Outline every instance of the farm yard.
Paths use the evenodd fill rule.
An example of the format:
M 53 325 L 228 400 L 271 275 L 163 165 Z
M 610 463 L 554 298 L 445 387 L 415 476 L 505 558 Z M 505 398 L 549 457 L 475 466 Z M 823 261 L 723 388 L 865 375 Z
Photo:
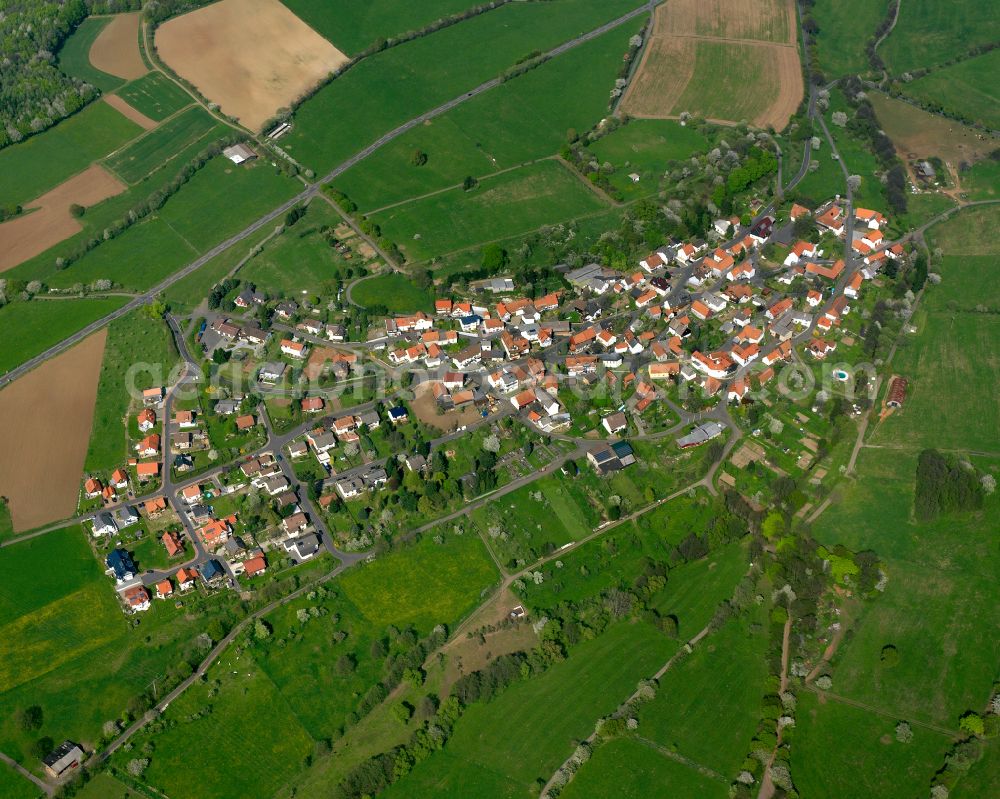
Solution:
M 797 47 L 794 5 L 786 0 L 745 0 L 741 13 L 723 12 L 717 3 L 686 1 L 658 6 L 653 33 L 635 76 L 622 101 L 622 109 L 635 117 L 675 118 L 683 112 L 726 123 L 747 120 L 760 127 L 783 128 L 800 103 L 804 90 Z
M 121 183 L 99 165 L 94 165 L 24 206 L 32 212 L 0 224 L 0 273 L 17 265 L 41 253 L 84 228 L 70 212 L 71 206 L 76 205 L 88 207 L 126 190 Z
M 899 17 L 896 25 L 879 50 L 890 71 L 897 75 L 910 70 L 935 66 L 952 59 L 965 56 L 974 46 L 1000 41 L 1000 6 L 990 0 L 957 0 L 944 4 L 931 0 L 904 0 L 900 7 Z
M 543 3 L 513 3 L 362 60 L 343 77 L 322 88 L 295 112 L 293 130 L 282 139 L 282 147 L 303 163 L 321 174 L 400 124 L 494 77 L 536 51 L 545 51 L 637 7 L 635 0 L 557 0 Z
M 613 84 L 630 37 L 639 30 L 639 22 L 621 26 L 554 59 L 404 134 L 334 180 L 332 186 L 348 195 L 366 213 L 406 199 L 458 185 L 469 175 L 478 178 L 553 154 L 565 143 L 568 130 L 585 132 L 607 113 L 609 89 Z M 412 159 L 417 150 L 427 156 L 426 163 L 417 166 Z
M 0 391 L 0 437 L 9 456 L 0 461 L 0 496 L 7 497 L 14 531 L 21 532 L 71 516 L 76 507 L 81 475 L 97 396 L 98 379 L 107 331 L 99 331 L 69 350 L 39 367 Z
M 346 56 L 312 30 L 277 0 L 222 0 L 216 3 L 169 20 L 157 28 L 155 39 L 158 54 L 167 64 L 211 101 L 218 103 L 222 111 L 252 130 L 258 130 L 279 108 L 286 107 L 347 60 Z
M 414 261 L 534 230 L 541 225 L 561 222 L 606 208 L 607 204 L 566 167 L 555 161 L 548 160 L 484 179 L 477 188 L 467 192 L 458 188 L 400 205 L 371 216 L 372 221 Z

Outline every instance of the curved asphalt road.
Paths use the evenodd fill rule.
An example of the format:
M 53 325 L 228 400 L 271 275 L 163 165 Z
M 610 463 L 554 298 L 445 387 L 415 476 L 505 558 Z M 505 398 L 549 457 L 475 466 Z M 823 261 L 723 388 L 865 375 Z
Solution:
M 57 344 L 0 377 L 0 389 L 14 381 L 42 363 L 62 353 L 106 325 L 145 304 L 175 283 L 189 275 L 230 247 L 246 239 L 268 224 L 278 219 L 294 206 L 317 195 L 323 186 L 363 160 L 380 148 L 410 130 L 497 86 L 502 82 L 500 78 L 493 78 L 469 91 L 391 130 L 339 165 L 317 181 L 243 230 L 212 248 L 194 261 L 120 308 L 88 325 Z M 650 11 L 663 0 L 650 0 L 641 6 L 599 27 L 560 45 L 544 54 L 548 58 L 555 57 L 599 36 L 640 15 Z

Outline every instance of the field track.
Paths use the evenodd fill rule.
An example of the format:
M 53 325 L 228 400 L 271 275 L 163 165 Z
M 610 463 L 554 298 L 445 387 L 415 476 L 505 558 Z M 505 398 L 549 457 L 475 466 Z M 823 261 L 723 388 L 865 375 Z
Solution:
M 15 532 L 25 531 L 74 514 L 96 401 L 98 381 L 107 332 L 105 328 L 0 392 L 0 438 L 11 457 L 0 459 L 0 495 L 7 496 Z
M 125 186 L 99 165 L 95 165 L 71 178 L 35 200 L 25 204 L 25 209 L 38 209 L 24 215 L 0 224 L 0 273 L 12 268 L 82 230 L 81 224 L 69 214 L 71 204 L 90 206 L 124 191 Z
M 112 75 L 129 80 L 140 77 L 149 71 L 143 62 L 138 47 L 138 35 L 141 12 L 116 15 L 94 40 L 89 53 L 89 60 L 95 68 Z

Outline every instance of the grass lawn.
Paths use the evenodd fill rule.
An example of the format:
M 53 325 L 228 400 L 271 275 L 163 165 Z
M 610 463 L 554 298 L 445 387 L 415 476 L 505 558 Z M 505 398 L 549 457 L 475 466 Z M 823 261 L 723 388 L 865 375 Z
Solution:
M 55 288 L 71 288 L 77 283 L 90 284 L 99 279 L 107 279 L 128 290 L 142 291 L 155 285 L 197 257 L 198 253 L 161 218 L 154 216 L 131 227 L 122 235 L 103 243 L 63 270 L 55 273 L 46 283 Z
M 187 110 L 142 136 L 107 159 L 106 165 L 126 182 L 134 184 L 151 172 L 161 167 L 182 153 L 187 154 L 189 148 L 197 144 L 204 147 L 230 130 L 226 125 L 218 122 L 199 106 Z M 175 170 L 184 163 L 179 158 Z
M 591 144 L 588 148 L 600 163 L 610 162 L 615 168 L 615 173 L 610 178 L 613 185 L 620 189 L 626 197 L 647 195 L 657 190 L 660 178 L 671 161 L 685 159 L 694 153 L 706 151 L 710 142 L 693 126 L 681 126 L 679 122 L 674 120 L 635 119 Z M 628 177 L 629 172 L 640 174 L 640 183 L 634 184 Z
M 905 85 L 905 94 L 933 103 L 994 129 L 1000 127 L 1000 57 L 1000 50 L 996 50 L 935 71 Z
M 706 799 L 724 799 L 728 794 L 728 785 L 704 775 L 686 765 L 671 759 L 653 747 L 634 738 L 619 738 L 599 747 L 560 795 L 566 799 L 592 799 L 596 797 L 616 797 L 620 799 L 647 799 L 654 796 L 695 797 Z
M 83 110 L 46 131 L 0 151 L 0 173 L 5 177 L 0 188 L 0 204 L 22 203 L 35 198 L 87 167 L 94 161 L 117 149 L 143 131 L 140 127 L 104 102 L 94 102 Z
M 194 102 L 191 96 L 175 82 L 159 72 L 151 72 L 129 83 L 116 92 L 123 99 L 132 107 L 153 120 L 160 121 Z
M 123 297 L 111 297 L 104 299 L 79 299 L 51 301 L 37 300 L 26 302 L 14 302 L 0 308 L 0 338 L 4 343 L 0 351 L 0 375 L 46 350 L 97 319 L 117 309 L 128 300 Z
M 481 541 L 470 532 L 463 536 L 447 535 L 445 545 L 437 545 L 429 537 L 408 548 L 380 557 L 372 563 L 349 571 L 339 580 L 344 593 L 372 625 L 380 629 L 392 624 L 399 626 L 413 624 L 420 633 L 426 635 L 438 623 L 454 623 L 462 618 L 478 604 L 481 593 L 496 581 L 497 573 Z
M 37 787 L 6 764 L 0 764 L 0 795 L 8 799 L 38 799 L 40 792 Z
M 554 161 L 545 161 L 484 180 L 469 193 L 460 188 L 402 205 L 372 216 L 387 237 L 395 242 L 411 260 L 421 260 L 481 243 L 532 231 L 544 225 L 565 221 L 606 207 L 600 198 L 583 185 L 567 168 Z
M 943 763 L 945 753 L 952 743 L 945 735 L 913 725 L 913 740 L 905 744 L 895 740 L 896 721 L 832 700 L 822 701 L 808 690 L 799 693 L 793 742 L 791 748 L 791 768 L 796 787 L 802 796 L 876 796 L 887 799 L 908 799 L 926 794 L 932 776 Z
M 179 359 L 165 321 L 150 319 L 141 309 L 113 322 L 109 328 L 98 388 L 98 397 L 85 466 L 85 471 L 106 471 L 121 465 L 127 455 L 126 427 L 122 423 L 130 407 L 129 384 L 137 391 L 150 387 L 167 385 L 170 379 L 170 372 Z M 132 370 L 137 364 L 148 364 L 144 369 Z
M 258 289 L 274 296 L 283 292 L 289 296 L 306 291 L 315 294 L 329 293 L 329 282 L 344 278 L 344 270 L 347 263 L 330 245 L 321 231 L 325 228 L 334 228 L 342 222 L 341 218 L 326 201 L 318 198 L 309 203 L 306 216 L 267 244 L 261 253 L 255 256 L 242 267 L 238 274 L 239 279 L 254 283 Z M 245 254 L 243 247 L 238 250 Z
M 873 35 L 879 23 L 885 16 L 889 0 L 840 0 L 840 2 L 819 3 L 810 8 L 810 12 L 818 24 L 817 49 L 820 67 L 828 80 L 845 75 L 868 72 L 869 64 L 865 50 L 866 43 Z
M 970 200 L 996 199 L 1000 192 L 1000 162 L 987 159 L 974 165 L 969 169 L 959 174 L 963 188 L 968 192 Z
M 538 50 L 545 51 L 638 6 L 637 0 L 554 0 L 544 3 L 514 3 L 368 58 L 310 98 L 295 114 L 293 131 L 282 139 L 282 146 L 300 161 L 323 173 L 398 125 L 494 77 L 526 55 Z
M 370 0 L 360 3 L 349 0 L 283 0 L 284 4 L 309 25 L 349 56 L 363 50 L 378 40 L 420 29 L 431 23 L 479 4 L 474 0 L 422 0 L 418 4 L 407 0 Z
M 638 21 L 611 31 L 473 99 L 422 126 L 418 126 L 376 152 L 338 178 L 333 185 L 350 196 L 366 212 L 403 200 L 460 184 L 467 175 L 479 177 L 555 153 L 566 140 L 568 130 L 586 131 L 607 114 L 608 86 L 612 85 L 630 36 L 638 30 Z M 428 155 L 426 164 L 416 167 L 411 160 L 416 149 Z
M 402 273 L 392 273 L 363 280 L 353 287 L 351 296 L 354 301 L 362 306 L 385 305 L 392 314 L 410 313 L 418 310 L 429 311 L 433 309 L 433 292 L 421 289 Z
M 538 777 L 547 778 L 572 750 L 573 743 L 590 733 L 597 718 L 610 712 L 633 691 L 638 681 L 656 671 L 677 645 L 644 622 L 620 622 L 609 627 L 601 636 L 576 646 L 566 661 L 556 664 L 540 676 L 513 685 L 492 702 L 472 705 L 465 713 L 444 750 L 433 755 L 383 794 L 388 799 L 468 795 L 480 798 L 524 795 Z
M 88 58 L 92 44 L 100 33 L 112 19 L 111 17 L 92 17 L 84 20 L 63 44 L 58 53 L 58 65 L 60 70 L 69 76 L 82 79 L 104 92 L 110 92 L 122 85 L 126 80 L 102 71 L 93 66 Z
M 800 183 L 796 185 L 794 191 L 797 196 L 809 200 L 808 206 L 814 207 L 837 194 L 843 195 L 846 191 L 846 182 L 838 160 L 833 159 L 829 145 L 823 139 L 820 150 L 812 153 L 811 162 L 819 165 L 817 170 L 808 170 Z
M 973 47 L 1000 39 L 1000 6 L 990 0 L 958 0 L 945 4 L 930 0 L 912 0 L 901 5 L 897 24 L 878 51 L 894 74 L 922 67 L 931 67 L 965 54 Z
M 247 166 L 238 167 L 220 155 L 203 168 L 159 211 L 159 216 L 196 250 L 203 252 L 238 231 L 301 190 L 301 183 L 278 172 L 262 159 Z
M 6 501 L 0 500 L 0 542 L 13 536 L 14 532 L 10 513 Z
M 731 619 L 719 630 L 701 642 L 692 655 L 666 673 L 660 682 L 656 699 L 641 708 L 639 734 L 731 779 L 738 771 L 758 723 L 768 670 L 765 657 L 768 645 L 766 611 L 755 608 L 754 618 L 743 616 Z
M 74 795 L 79 799 L 130 799 L 133 795 L 129 788 L 107 773 L 102 772 L 92 776 L 86 785 Z

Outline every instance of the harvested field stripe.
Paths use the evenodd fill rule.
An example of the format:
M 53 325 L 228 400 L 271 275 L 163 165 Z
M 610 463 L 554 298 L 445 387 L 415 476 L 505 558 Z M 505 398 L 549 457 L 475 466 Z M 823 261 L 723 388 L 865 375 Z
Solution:
M 116 95 L 104 95 L 103 100 L 126 117 L 142 127 L 146 130 L 149 130 L 156 127 L 157 123 L 131 106 L 124 100 L 120 97 Z

